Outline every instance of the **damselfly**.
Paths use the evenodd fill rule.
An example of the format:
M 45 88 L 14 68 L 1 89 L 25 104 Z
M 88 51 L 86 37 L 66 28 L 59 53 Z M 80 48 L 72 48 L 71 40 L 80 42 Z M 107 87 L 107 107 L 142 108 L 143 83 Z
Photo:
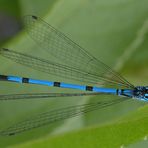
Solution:
M 77 89 L 85 92 L 82 93 L 42 93 L 22 94 L 18 94 L 0 95 L 0 100 L 14 100 L 19 99 L 38 98 L 61 97 L 80 96 L 95 95 L 104 94 L 117 95 L 123 98 L 121 98 L 104 102 L 100 102 L 87 104 L 67 107 L 43 113 L 36 117 L 18 123 L 12 126 L 7 129 L 0 132 L 1 135 L 12 135 L 32 129 L 38 127 L 57 121 L 75 116 L 98 109 L 106 107 L 132 98 L 141 101 L 148 101 L 148 86 L 138 86 L 136 87 L 130 83 L 120 75 L 102 62 L 97 59 L 81 47 L 66 36 L 44 21 L 40 18 L 35 16 L 25 16 L 25 19 L 27 31 L 31 38 L 40 46 L 50 54 L 61 62 L 56 63 L 49 60 L 37 57 L 7 49 L 4 48 L 0 49 L 0 55 L 12 60 L 18 63 L 46 73 L 55 75 L 58 77 L 66 78 L 68 80 L 74 80 L 78 82 L 82 82 L 87 85 L 74 84 L 70 83 L 58 82 L 43 80 L 29 78 L 17 76 L 5 75 L 0 75 L 0 81 L 6 81 L 18 83 L 23 83 L 39 85 L 43 85 L 53 87 L 58 87 L 70 89 Z

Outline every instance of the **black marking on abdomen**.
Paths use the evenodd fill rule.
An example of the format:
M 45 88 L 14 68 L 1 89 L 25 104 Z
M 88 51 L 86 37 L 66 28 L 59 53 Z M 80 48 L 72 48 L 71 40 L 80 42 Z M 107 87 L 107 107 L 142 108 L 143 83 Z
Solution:
M 119 89 L 117 89 L 116 92 L 117 96 L 119 92 Z
M 58 82 L 54 82 L 54 86 L 56 87 L 60 87 L 60 84 L 62 83 Z
M 7 81 L 8 79 L 8 77 L 4 75 L 0 75 L 0 80 Z
M 86 86 L 86 91 L 93 91 L 93 87 L 91 86 Z
M 29 78 L 22 78 L 22 83 L 29 83 Z

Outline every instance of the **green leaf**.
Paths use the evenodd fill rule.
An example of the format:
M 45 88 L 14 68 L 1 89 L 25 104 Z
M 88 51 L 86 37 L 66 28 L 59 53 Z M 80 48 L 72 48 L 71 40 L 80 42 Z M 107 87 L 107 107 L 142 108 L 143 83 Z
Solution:
M 140 1 L 136 0 L 126 0 L 122 1 L 112 0 L 113 1 L 103 0 L 98 1 L 80 0 L 38 1 L 31 0 L 29 1 L 21 1 L 22 13 L 30 14 L 35 13 L 40 15 L 49 23 L 57 28 L 83 47 L 97 58 L 123 74 L 130 82 L 134 82 L 136 84 L 147 84 L 147 76 L 148 72 L 146 68 L 147 66 L 147 41 L 148 37 L 147 34 L 148 30 L 145 26 L 148 16 L 148 1 L 144 0 Z M 0 147 L 12 146 L 12 145 L 30 141 L 29 146 L 24 145 L 24 147 L 51 147 L 71 147 L 85 147 L 96 147 L 100 145 L 101 148 L 105 145 L 112 147 L 117 147 L 138 141 L 140 138 L 144 137 L 146 133 L 140 130 L 142 128 L 148 131 L 147 128 L 147 119 L 141 118 L 135 114 L 134 118 L 129 119 L 125 119 L 119 123 L 119 119 L 128 114 L 133 112 L 137 113 L 137 109 L 145 104 L 136 101 L 131 101 L 126 103 L 120 104 L 107 109 L 90 113 L 85 116 L 70 119 L 37 129 L 32 130 L 13 137 L 0 137 Z M 0 129 L 2 129 L 38 113 L 46 111 L 49 109 L 61 108 L 65 106 L 87 103 L 101 99 L 106 98 L 110 99 L 110 96 L 97 96 L 94 98 L 82 98 L 78 97 L 46 100 L 26 100 L 6 102 L 0 102 Z M 45 74 L 20 65 L 1 57 L 0 56 L 1 69 L 1 73 L 5 74 L 9 74 L 48 80 L 56 80 L 56 77 Z M 43 56 L 41 57 L 48 57 L 47 53 L 41 49 L 23 32 L 4 46 L 17 51 Z M 65 89 L 54 89 L 46 87 L 26 85 L 12 84 L 4 82 L 1 82 L 0 89 L 2 94 L 32 92 L 65 92 Z M 78 132 L 74 132 L 64 135 L 64 132 L 73 130 L 76 129 L 83 129 Z M 87 129 L 86 126 L 93 126 L 97 124 L 96 128 Z M 146 115 L 147 107 L 145 111 L 140 113 L 140 116 Z M 39 142 L 34 143 L 33 139 L 41 139 Z M 63 133 L 63 136 L 58 136 L 58 133 Z M 121 140 L 126 136 L 125 142 Z M 52 134 L 57 134 L 57 136 L 52 136 Z M 105 140 L 101 141 L 103 136 Z M 126 131 L 130 131 L 127 134 Z

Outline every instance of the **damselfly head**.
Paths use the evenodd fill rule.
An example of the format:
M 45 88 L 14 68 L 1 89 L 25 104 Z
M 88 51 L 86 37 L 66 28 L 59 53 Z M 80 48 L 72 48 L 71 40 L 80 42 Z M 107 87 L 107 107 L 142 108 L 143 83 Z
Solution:
M 134 93 L 134 97 L 140 99 L 141 100 L 148 101 L 148 86 L 137 86 L 136 88 L 135 86 Z

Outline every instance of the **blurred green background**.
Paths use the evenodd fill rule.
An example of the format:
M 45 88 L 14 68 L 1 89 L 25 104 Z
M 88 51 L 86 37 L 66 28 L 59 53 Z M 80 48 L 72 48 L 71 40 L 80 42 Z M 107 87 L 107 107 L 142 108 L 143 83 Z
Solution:
M 148 60 L 148 1 L 146 0 L 88 0 L 46 0 L 42 1 L 38 0 L 0 0 L 0 46 L 23 52 L 39 55 L 48 58 L 47 53 L 41 50 L 26 34 L 23 30 L 22 16 L 30 14 L 40 16 L 49 23 L 57 28 L 96 57 L 123 75 L 127 80 L 136 85 L 147 85 L 148 79 L 148 70 L 147 66 Z M 71 148 L 76 147 L 87 147 L 91 148 L 96 147 L 106 148 L 127 147 L 147 147 L 148 126 L 148 106 L 144 103 L 133 100 L 110 107 L 105 109 L 94 111 L 83 116 L 73 118 L 36 129 L 11 137 L 0 137 L 0 147 L 56 147 L 67 147 Z M 48 110 L 67 106 L 81 104 L 98 101 L 100 99 L 111 99 L 116 97 L 114 96 L 104 96 L 88 97 L 76 97 L 56 99 L 44 100 L 39 99 L 35 100 L 25 100 L 4 102 L 0 102 L 0 130 L 5 128 L 26 118 Z M 56 77 L 24 67 L 0 56 L 1 70 L 2 75 L 3 74 L 21 75 L 20 76 L 36 78 L 59 81 L 64 81 L 64 79 L 57 79 Z M 36 86 L 13 84 L 1 82 L 0 89 L 0 94 L 32 92 L 68 92 L 64 89 L 58 89 Z

